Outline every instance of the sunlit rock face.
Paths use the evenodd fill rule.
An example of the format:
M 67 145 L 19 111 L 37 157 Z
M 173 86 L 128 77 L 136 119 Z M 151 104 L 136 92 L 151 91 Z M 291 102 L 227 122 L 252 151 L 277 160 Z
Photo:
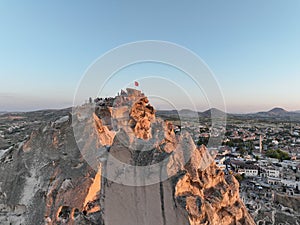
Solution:
M 89 105 L 82 106 L 75 109 L 72 116 L 61 118 L 34 131 L 27 141 L 1 156 L 0 179 L 0 218 L 1 224 L 46 224 L 50 225 L 54 224 L 133 225 L 151 224 L 162 225 L 186 224 L 195 225 L 231 225 L 235 224 L 254 225 L 253 221 L 239 197 L 239 183 L 230 175 L 226 175 L 216 167 L 208 150 L 204 146 L 196 147 L 189 133 L 184 131 L 176 135 L 172 124 L 155 117 L 155 111 L 144 94 L 137 90 L 128 89 L 115 98 L 101 101 L 96 107 Z M 111 168 L 110 160 L 112 157 L 127 165 L 132 166 L 133 170 L 128 170 L 124 167 Z M 146 167 L 158 164 L 158 169 L 142 175 L 137 172 L 137 167 Z M 149 182 L 149 180 L 158 180 L 158 182 Z
M 239 184 L 233 176 L 229 175 L 225 177 L 224 173 L 213 163 L 206 167 L 206 162 L 211 162 L 209 159 L 210 156 L 204 146 L 202 146 L 195 150 L 189 163 L 186 164 L 184 174 L 178 181 L 175 187 L 175 197 L 181 202 L 181 206 L 185 208 L 188 212 L 191 225 L 206 224 L 254 224 L 239 196 Z M 200 169 L 203 165 L 205 169 Z
M 151 132 L 151 124 L 155 119 L 155 111 L 153 107 L 149 104 L 148 105 L 149 100 L 145 97 L 140 99 L 136 102 L 133 105 L 130 112 L 131 122 L 132 120 L 132 126 L 134 126 L 134 131 L 137 138 L 148 140 L 152 137 Z

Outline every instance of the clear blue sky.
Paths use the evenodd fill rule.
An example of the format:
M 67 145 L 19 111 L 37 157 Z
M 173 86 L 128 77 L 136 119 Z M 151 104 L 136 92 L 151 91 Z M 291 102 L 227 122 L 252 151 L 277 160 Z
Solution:
M 0 110 L 29 110 L 43 108 L 58 108 L 71 105 L 76 88 L 86 69 L 96 58 L 113 48 L 129 42 L 153 39 L 173 42 L 191 49 L 203 59 L 214 73 L 222 89 L 228 112 L 250 112 L 270 109 L 276 105 L 291 110 L 300 109 L 300 0 L 284 0 L 252 0 L 242 1 L 238 0 L 216 1 L 211 0 L 179 1 L 173 0 L 129 1 L 25 1 L 1 0 L 0 7 Z

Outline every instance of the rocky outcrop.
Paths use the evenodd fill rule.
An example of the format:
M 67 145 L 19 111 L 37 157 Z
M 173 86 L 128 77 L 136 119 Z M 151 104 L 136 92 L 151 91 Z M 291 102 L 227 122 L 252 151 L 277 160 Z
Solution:
M 134 130 L 134 132 L 137 138 L 148 140 L 152 137 L 151 128 L 151 124 L 155 119 L 155 112 L 154 108 L 150 105 L 148 100 L 147 97 L 144 97 L 135 102 L 131 108 L 130 115 L 131 120 L 129 121 Z
M 91 203 L 85 201 L 90 188 L 94 181 L 97 173 L 86 163 L 79 150 L 75 141 L 71 125 L 71 121 L 65 119 L 60 123 L 58 128 L 53 122 L 52 125 L 46 124 L 34 131 L 29 140 L 1 156 L 0 179 L 0 213 L 0 223 L 4 225 L 29 225 L 52 224 L 95 224 L 94 221 L 101 221 L 99 212 L 95 212 L 89 213 L 86 209 L 86 205 Z
M 95 113 L 93 113 L 94 125 L 95 123 L 95 128 L 98 132 L 98 137 L 101 144 L 102 145 L 106 146 L 110 146 L 112 145 L 115 134 L 115 132 L 108 129 L 108 127 L 103 125 L 102 122 L 102 120 L 97 117 Z
M 242 224 L 240 225 L 254 224 L 239 196 L 239 184 L 232 175 L 225 176 L 223 172 L 213 163 L 208 163 L 211 164 L 207 167 L 206 163 L 211 162 L 209 159 L 210 155 L 207 153 L 207 149 L 203 146 L 196 149 L 190 161 L 186 165 L 184 174 L 178 181 L 175 187 L 175 197 L 181 202 L 181 206 L 185 208 L 189 215 L 190 225 L 219 224 Z
M 128 89 L 115 98 L 110 98 L 107 103 L 102 99 L 97 100 L 96 106 L 89 104 L 75 108 L 72 117 L 63 117 L 56 119 L 54 123 L 48 124 L 33 132 L 29 139 L 17 148 L 12 149 L 1 156 L 0 181 L 0 218 L 1 224 L 60 224 L 137 225 L 146 224 L 169 225 L 179 224 L 202 225 L 214 224 L 231 225 L 236 224 L 255 225 L 239 197 L 239 183 L 230 175 L 226 175 L 216 167 L 209 152 L 204 146 L 196 147 L 190 135 L 185 130 L 175 135 L 172 123 L 155 117 L 155 111 L 142 92 L 132 89 Z

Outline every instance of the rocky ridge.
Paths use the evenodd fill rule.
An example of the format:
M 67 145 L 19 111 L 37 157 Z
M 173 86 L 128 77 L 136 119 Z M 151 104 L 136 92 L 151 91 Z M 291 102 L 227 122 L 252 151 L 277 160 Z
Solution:
M 96 224 L 122 225 L 159 224 L 163 225 L 174 224 L 206 225 L 211 224 L 231 225 L 236 224 L 250 225 L 255 224 L 246 209 L 239 196 L 239 184 L 232 175 L 226 175 L 217 167 L 205 146 L 197 147 L 188 133 L 184 131 L 175 135 L 173 125 L 156 117 L 154 108 L 150 105 L 148 99 L 139 90 L 128 89 L 112 100 L 98 99 L 93 105 L 89 104 L 75 108 L 72 115 L 40 128 L 32 133 L 29 139 L 17 148 L 13 149 L 1 156 L 0 182 L 0 224 Z M 147 167 L 158 164 L 158 170 L 138 174 L 136 168 Z M 129 167 L 112 167 L 110 163 L 112 156 Z M 140 185 L 128 185 L 121 182 L 132 182 Z M 147 183 L 149 181 L 161 181 Z

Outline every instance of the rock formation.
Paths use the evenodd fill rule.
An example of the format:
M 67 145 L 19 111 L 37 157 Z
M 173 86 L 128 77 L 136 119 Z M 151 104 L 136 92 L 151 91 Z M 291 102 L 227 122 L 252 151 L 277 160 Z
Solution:
M 146 224 L 169 225 L 179 224 L 202 225 L 214 224 L 231 225 L 236 224 L 255 225 L 239 196 L 239 184 L 232 175 L 225 175 L 215 164 L 208 150 L 203 146 L 197 147 L 188 133 L 184 131 L 178 134 L 174 133 L 173 125 L 156 117 L 154 108 L 150 105 L 148 99 L 139 91 L 132 89 L 128 89 L 112 100 L 97 100 L 96 106 L 89 104 L 75 108 L 72 116 L 61 118 L 34 131 L 27 141 L 7 152 L 1 156 L 0 181 L 0 220 L 2 225 L 17 224 L 36 225 L 43 224 L 61 224 L 137 225 Z M 115 167 L 113 159 L 117 159 L 119 163 Z

